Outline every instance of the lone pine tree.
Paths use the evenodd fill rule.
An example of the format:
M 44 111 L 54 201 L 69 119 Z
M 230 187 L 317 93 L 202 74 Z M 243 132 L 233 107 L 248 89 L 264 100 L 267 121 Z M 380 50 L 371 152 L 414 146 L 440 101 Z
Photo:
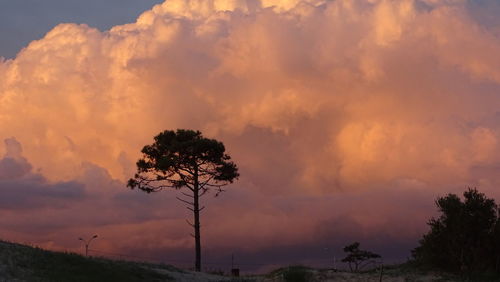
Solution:
M 203 137 L 199 131 L 177 129 L 177 131 L 166 130 L 155 137 L 153 144 L 144 146 L 142 150 L 142 157 L 137 162 L 137 172 L 134 177 L 129 180 L 127 186 L 133 189 L 137 188 L 148 193 L 169 189 L 179 190 L 182 196 L 176 199 L 186 204 L 188 209 L 192 211 L 195 223 L 187 222 L 194 228 L 195 250 L 195 271 L 201 271 L 201 245 L 200 222 L 200 213 L 205 207 L 200 205 L 200 198 L 211 190 L 215 190 L 217 196 L 223 191 L 222 187 L 233 182 L 239 175 L 237 165 L 231 161 L 231 157 L 225 153 L 225 147 L 220 141 Z

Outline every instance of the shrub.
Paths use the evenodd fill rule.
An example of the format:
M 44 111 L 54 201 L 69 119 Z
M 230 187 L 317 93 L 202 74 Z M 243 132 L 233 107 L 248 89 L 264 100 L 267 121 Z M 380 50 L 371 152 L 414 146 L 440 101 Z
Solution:
M 284 281 L 289 282 L 307 282 L 311 281 L 312 277 L 313 276 L 311 272 L 308 268 L 301 266 L 291 266 L 289 267 L 284 269 L 283 271 L 283 275 Z

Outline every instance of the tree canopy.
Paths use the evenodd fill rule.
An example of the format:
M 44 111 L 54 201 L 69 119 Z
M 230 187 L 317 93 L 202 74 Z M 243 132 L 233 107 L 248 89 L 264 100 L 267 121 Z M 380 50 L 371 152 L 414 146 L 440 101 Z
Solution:
M 179 189 L 185 187 L 191 190 L 198 188 L 205 194 L 210 188 L 217 188 L 218 193 L 221 191 L 221 187 L 233 182 L 239 175 L 237 167 L 234 163 L 230 161 L 231 157 L 225 153 L 225 148 L 222 142 L 212 139 L 204 138 L 200 131 L 178 129 L 177 131 L 173 131 L 167 130 L 154 137 L 155 142 L 151 145 L 146 145 L 142 150 L 143 157 L 137 163 L 137 172 L 133 178 L 129 180 L 128 186 L 132 188 L 137 188 L 149 193 L 159 191 L 165 188 L 172 188 Z
M 463 194 L 464 198 L 463 202 L 456 194 L 449 194 L 444 197 L 440 197 L 435 201 L 441 215 L 437 218 L 432 218 L 428 223 L 431 229 L 420 241 L 420 246 L 413 251 L 413 255 L 417 261 L 427 265 L 455 272 L 467 272 L 498 271 L 500 259 L 500 234 L 499 209 L 494 199 L 488 198 L 477 190 L 468 188 Z

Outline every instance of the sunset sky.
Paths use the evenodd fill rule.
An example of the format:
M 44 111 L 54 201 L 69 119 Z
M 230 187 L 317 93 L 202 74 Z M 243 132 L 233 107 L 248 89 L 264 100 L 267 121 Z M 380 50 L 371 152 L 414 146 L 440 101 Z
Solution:
M 297 263 L 328 265 L 333 257 L 342 258 L 342 247 L 358 240 L 362 247 L 380 253 L 386 261 L 405 261 L 427 228 L 426 221 L 436 213 L 434 198 L 474 187 L 500 201 L 500 2 L 496 0 L 197 0 L 102 1 L 25 0 L 0 2 L 0 239 L 29 243 L 53 250 L 83 251 L 78 237 L 99 234 L 91 249 L 150 258 L 191 266 L 194 245 L 186 219 L 192 216 L 171 190 L 151 195 L 126 188 L 126 180 L 133 176 L 142 146 L 153 142 L 153 136 L 166 129 L 186 128 L 202 131 L 205 136 L 222 141 L 240 169 L 241 177 L 221 196 L 202 199 L 207 207 L 202 216 L 202 241 L 204 266 L 222 267 L 233 253 L 243 269 Z

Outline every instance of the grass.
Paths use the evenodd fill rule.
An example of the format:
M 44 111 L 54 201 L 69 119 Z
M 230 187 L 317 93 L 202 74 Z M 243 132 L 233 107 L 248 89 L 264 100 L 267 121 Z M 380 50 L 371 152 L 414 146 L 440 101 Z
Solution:
M 169 265 L 110 260 L 102 258 L 88 258 L 77 254 L 46 251 L 39 248 L 4 242 L 0 241 L 0 282 L 19 282 L 23 281 L 44 282 L 96 282 L 100 281 L 113 282 L 131 282 L 148 281 L 152 282 L 173 281 L 173 278 L 161 271 L 163 270 L 173 276 L 187 272 Z M 492 273 L 479 273 L 468 276 L 448 273 L 420 265 L 412 261 L 397 265 L 384 265 L 383 278 L 397 278 L 407 282 L 428 281 L 500 281 L 498 274 Z M 348 272 L 315 269 L 300 265 L 295 265 L 276 269 L 267 275 L 267 279 L 274 281 L 292 282 L 321 281 L 327 279 L 349 275 L 349 279 L 370 278 L 378 277 L 380 269 L 376 268 L 360 272 L 353 277 Z M 264 277 L 260 276 L 239 278 L 223 277 L 213 277 L 211 281 L 263 281 Z M 216 274 L 221 274 L 219 270 Z
M 384 265 L 384 276 L 395 277 L 407 276 L 408 277 L 412 277 L 416 280 L 414 280 L 407 278 L 407 281 L 419 281 L 419 277 L 427 275 L 436 275 L 439 277 L 432 280 L 438 282 L 460 281 L 475 282 L 493 282 L 497 281 L 500 282 L 500 276 L 496 273 L 490 272 L 472 273 L 467 275 L 463 274 L 447 272 L 439 269 L 423 265 L 418 263 L 414 261 L 409 261 L 403 264 L 389 265 Z
M 286 282 L 307 282 L 312 281 L 313 277 L 313 269 L 308 267 L 299 265 L 294 265 L 296 266 L 291 266 L 277 269 L 271 272 L 268 277 L 272 278 L 277 277 L 281 277 Z
M 7 281 L 32 281 L 43 282 L 47 281 L 56 282 L 88 282 L 93 281 L 126 282 L 149 281 L 155 282 L 173 280 L 168 276 L 157 272 L 151 269 L 152 267 L 159 268 L 164 268 L 167 266 L 145 264 L 122 261 L 116 261 L 100 258 L 87 258 L 77 254 L 46 251 L 41 249 L 12 243 L 0 242 L 0 276 Z

